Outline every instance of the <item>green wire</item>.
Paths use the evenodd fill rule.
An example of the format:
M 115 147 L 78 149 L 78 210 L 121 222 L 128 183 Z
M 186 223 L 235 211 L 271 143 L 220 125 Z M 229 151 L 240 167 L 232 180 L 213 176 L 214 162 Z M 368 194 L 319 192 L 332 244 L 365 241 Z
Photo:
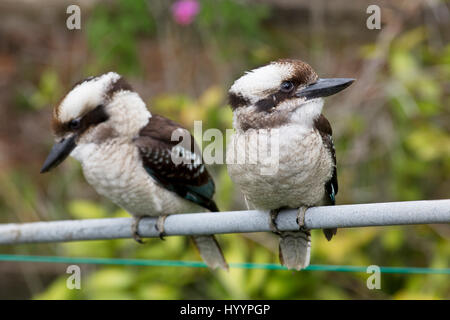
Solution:
M 12 255 L 4 254 L 0 254 L 0 261 L 40 262 L 53 263 L 80 264 L 122 265 L 141 266 L 176 267 L 190 267 L 203 268 L 207 267 L 205 263 L 193 261 L 159 260 L 131 259 L 97 258 L 70 257 L 48 256 Z M 380 267 L 380 272 L 385 273 L 410 274 L 450 274 L 450 268 L 425 268 L 403 267 Z M 304 270 L 311 271 L 326 271 L 349 272 L 362 272 L 366 273 L 367 267 L 363 266 L 327 265 L 310 265 Z M 287 270 L 287 268 L 278 264 L 246 263 L 229 263 L 230 268 L 253 269 L 282 270 Z

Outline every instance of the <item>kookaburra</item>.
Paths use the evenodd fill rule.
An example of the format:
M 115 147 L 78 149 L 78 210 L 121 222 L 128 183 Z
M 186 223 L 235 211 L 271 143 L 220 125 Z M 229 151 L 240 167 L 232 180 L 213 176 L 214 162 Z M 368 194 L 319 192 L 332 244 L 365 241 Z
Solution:
M 329 122 L 322 114 L 323 98 L 339 92 L 349 86 L 355 80 L 346 78 L 321 79 L 309 65 L 299 60 L 285 60 L 276 61 L 248 72 L 234 82 L 229 92 L 229 100 L 233 113 L 233 124 L 235 131 L 227 147 L 227 159 L 228 171 L 234 183 L 239 186 L 249 206 L 255 209 L 270 210 L 272 229 L 280 235 L 279 254 L 281 263 L 290 269 L 300 270 L 308 266 L 310 259 L 310 232 L 303 227 L 304 213 L 308 207 L 324 205 L 334 205 L 338 188 L 335 151 L 332 138 L 332 130 Z M 298 208 L 299 231 L 289 232 L 279 232 L 276 226 L 276 220 L 279 210 L 284 208 Z M 257 157 L 262 143 L 276 141 L 277 152 L 273 153 L 278 157 L 275 162 Z M 325 229 L 325 236 L 329 241 L 336 233 L 336 229 Z M 245 154 L 245 161 L 236 161 Z M 256 159 L 255 163 L 248 159 Z
M 84 175 L 87 180 L 99 194 L 107 197 L 135 217 L 133 228 L 134 240 L 141 241 L 138 232 L 138 223 L 143 216 L 159 216 L 157 227 L 163 235 L 164 216 L 168 214 L 185 213 L 204 211 L 218 211 L 216 204 L 212 199 L 215 189 L 214 182 L 205 167 L 192 136 L 177 123 L 158 115 L 152 115 L 141 98 L 119 74 L 111 72 L 99 76 L 88 78 L 76 84 L 53 111 L 52 128 L 56 138 L 56 142 L 40 172 L 46 172 L 54 168 L 70 155 L 81 163 Z M 213 235 L 193 237 L 201 256 L 210 268 L 228 268 L 219 246 Z M 191 141 L 192 147 L 185 148 L 179 145 L 179 141 L 172 141 L 172 134 L 177 131 L 186 135 Z M 177 164 L 172 161 L 173 152 L 182 158 Z

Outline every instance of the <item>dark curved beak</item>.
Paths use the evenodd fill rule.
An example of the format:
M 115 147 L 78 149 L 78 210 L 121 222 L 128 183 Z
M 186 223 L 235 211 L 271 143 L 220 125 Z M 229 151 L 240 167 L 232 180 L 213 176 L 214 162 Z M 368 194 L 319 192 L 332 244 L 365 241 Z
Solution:
M 39 173 L 44 173 L 49 171 L 57 166 L 65 160 L 76 146 L 76 134 L 74 134 L 67 138 L 62 139 L 61 141 L 56 143 L 52 148 Z
M 296 92 L 296 97 L 305 97 L 308 99 L 310 99 L 329 96 L 339 92 L 351 85 L 355 80 L 351 78 L 330 78 L 326 79 L 318 79 L 318 81 L 303 88 Z

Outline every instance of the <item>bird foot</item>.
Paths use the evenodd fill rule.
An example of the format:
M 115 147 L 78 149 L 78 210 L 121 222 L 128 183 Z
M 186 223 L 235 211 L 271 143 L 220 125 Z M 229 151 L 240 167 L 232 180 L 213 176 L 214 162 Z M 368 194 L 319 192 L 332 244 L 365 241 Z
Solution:
M 142 238 L 139 234 L 138 230 L 140 221 L 145 217 L 149 217 L 150 216 L 142 215 L 144 216 L 140 216 L 134 217 L 134 220 L 131 227 L 132 231 L 132 235 L 134 240 L 138 243 L 140 244 L 144 244 L 145 243 Z
M 306 231 L 310 231 L 306 228 L 305 227 L 305 214 L 308 208 L 309 207 L 303 206 L 299 208 L 297 212 L 297 216 L 296 221 L 299 226 L 299 229 L 306 232 Z
M 161 215 L 163 216 L 159 216 L 157 222 L 155 226 L 156 229 L 159 233 L 159 237 L 161 240 L 165 240 L 166 232 L 165 234 L 164 228 L 164 224 L 167 217 L 167 215 Z
M 280 235 L 281 233 L 282 232 L 278 229 L 276 221 L 277 218 L 280 210 L 278 209 L 272 209 L 274 210 L 270 210 L 270 216 L 269 225 L 273 233 Z

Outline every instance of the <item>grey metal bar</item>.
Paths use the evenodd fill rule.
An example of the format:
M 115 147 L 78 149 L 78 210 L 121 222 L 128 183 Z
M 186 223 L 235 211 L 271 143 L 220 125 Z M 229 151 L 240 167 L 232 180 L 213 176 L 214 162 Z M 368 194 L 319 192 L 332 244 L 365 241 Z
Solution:
M 315 207 L 307 210 L 305 216 L 305 227 L 309 229 L 379 226 L 417 224 L 450 223 L 450 200 L 431 200 L 425 201 L 398 202 Z M 10 244 L 91 240 L 126 238 L 131 238 L 131 232 L 132 218 L 112 218 L 102 219 L 73 220 L 0 225 L 0 244 Z M 249 211 L 238 211 L 207 213 L 177 214 L 168 216 L 165 222 L 165 231 L 168 236 L 175 235 L 196 235 L 271 231 L 269 223 L 269 212 L 251 210 Z M 296 222 L 297 210 L 283 210 L 277 218 L 277 226 L 281 231 L 297 230 L 298 226 Z M 142 237 L 159 237 L 158 232 L 155 227 L 157 218 L 144 218 L 139 225 L 139 232 Z

